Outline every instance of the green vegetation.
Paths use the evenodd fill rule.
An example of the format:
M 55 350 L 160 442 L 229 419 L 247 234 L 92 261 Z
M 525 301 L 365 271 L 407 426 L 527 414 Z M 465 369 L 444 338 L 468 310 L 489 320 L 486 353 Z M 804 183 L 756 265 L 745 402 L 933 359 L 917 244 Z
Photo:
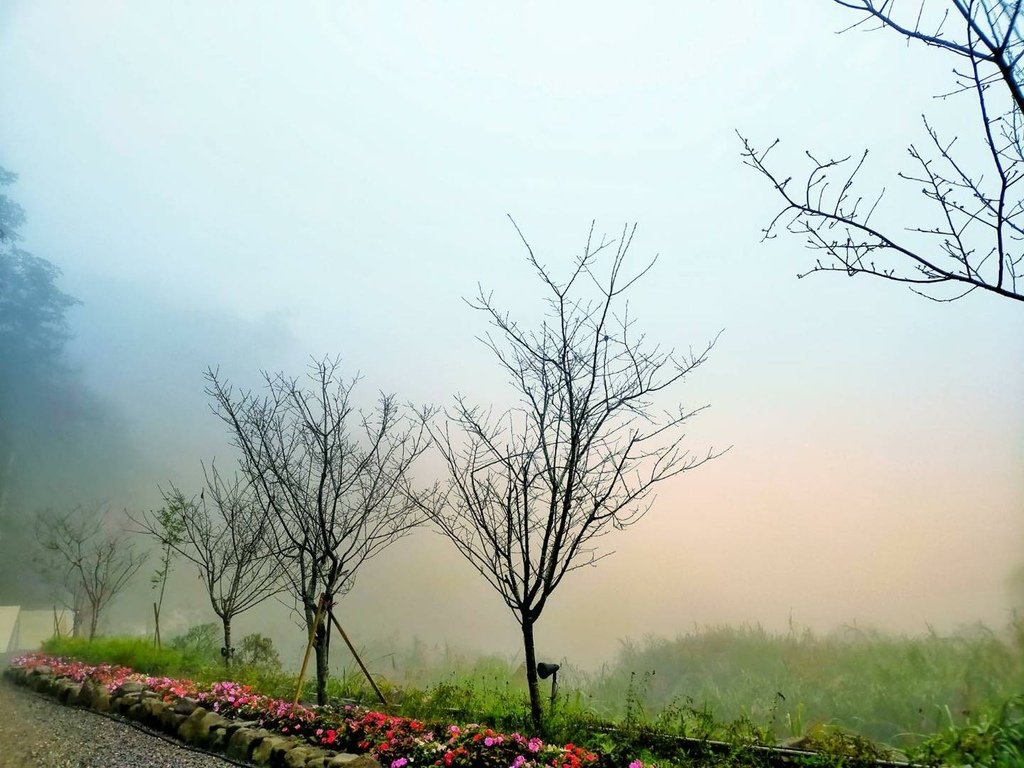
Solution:
M 561 742 L 573 742 L 607 754 L 679 761 L 700 752 L 700 744 L 682 747 L 677 739 L 729 742 L 736 750 L 728 757 L 735 764 L 754 764 L 750 747 L 781 742 L 843 758 L 847 766 L 885 756 L 884 743 L 931 764 L 973 761 L 977 765 L 1010 766 L 1024 763 L 1024 627 L 1016 623 L 1002 635 L 978 626 L 945 637 L 933 632 L 913 639 L 853 628 L 825 636 L 795 629 L 781 636 L 756 627 L 703 629 L 676 638 L 624 643 L 615 662 L 594 675 L 563 667 L 558 703 L 544 724 L 545 737 Z M 367 652 L 368 662 L 389 702 L 389 712 L 432 722 L 481 722 L 505 732 L 532 731 L 529 698 L 519 663 L 499 656 L 473 656 L 415 641 L 386 655 Z M 113 662 L 152 674 L 187 677 L 204 683 L 222 679 L 216 625 L 197 626 L 158 651 L 148 639 L 107 638 L 90 643 L 65 639 L 49 641 L 44 650 L 94 663 Z M 282 672 L 271 642 L 255 635 L 243 639 L 239 666 L 231 676 L 270 695 L 288 699 L 294 694 L 295 676 Z M 356 701 L 374 708 L 376 699 L 353 663 L 328 681 L 331 701 Z
M 998 768 L 1015 768 L 1024 764 L 1024 695 L 1018 695 L 1008 701 L 994 712 L 983 712 L 978 716 L 969 716 L 967 722 L 960 727 L 953 724 L 926 740 L 917 754 L 922 761 L 935 764 L 958 764 L 967 763 Z
M 205 654 L 199 653 L 193 648 L 182 647 L 175 641 L 157 649 L 152 638 L 98 637 L 90 641 L 83 638 L 52 638 L 43 644 L 43 650 L 49 654 L 77 659 L 90 664 L 111 664 L 131 667 L 135 670 L 145 674 L 189 677 L 198 673 L 210 663 Z
M 706 702 L 717 721 L 745 717 L 770 726 L 778 737 L 800 737 L 816 726 L 836 725 L 869 738 L 902 748 L 917 743 L 916 734 L 933 733 L 951 722 L 964 724 L 969 714 L 993 709 L 1024 690 L 1024 646 L 1019 624 L 1002 636 L 978 625 L 945 637 L 933 633 L 911 638 L 852 628 L 825 636 L 794 630 L 782 635 L 771 634 L 758 627 L 705 629 L 669 640 L 649 638 L 640 643 L 625 642 L 614 665 L 593 676 L 585 676 L 578 685 L 590 694 L 593 708 L 604 714 L 613 714 L 637 676 L 641 676 L 641 703 L 647 713 L 661 713 L 681 703 Z

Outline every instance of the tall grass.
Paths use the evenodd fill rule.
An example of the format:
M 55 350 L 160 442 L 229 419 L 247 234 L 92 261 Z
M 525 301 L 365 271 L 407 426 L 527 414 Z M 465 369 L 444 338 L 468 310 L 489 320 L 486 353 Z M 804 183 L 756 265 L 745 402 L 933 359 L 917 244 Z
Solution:
M 62 637 L 49 640 L 43 644 L 43 650 L 51 655 L 75 658 L 90 664 L 106 663 L 130 667 L 136 671 L 155 676 L 179 676 L 190 677 L 211 666 L 212 660 L 208 654 L 191 648 L 165 646 L 161 649 L 156 648 L 152 639 L 119 637 L 97 638 L 91 641 L 81 638 Z
M 772 728 L 778 737 L 799 736 L 820 725 L 837 725 L 872 739 L 895 745 L 914 743 L 917 735 L 933 733 L 952 722 L 962 725 L 972 713 L 995 709 L 1024 689 L 1024 655 L 1018 626 L 1001 636 L 979 625 L 945 637 L 933 632 L 917 637 L 895 636 L 853 627 L 829 635 L 793 630 L 784 634 L 772 634 L 759 627 L 710 627 L 671 639 L 652 638 L 623 644 L 615 664 L 578 682 L 590 695 L 594 709 L 612 716 L 640 677 L 641 704 L 651 716 L 680 705 L 706 706 L 717 721 L 745 717 Z

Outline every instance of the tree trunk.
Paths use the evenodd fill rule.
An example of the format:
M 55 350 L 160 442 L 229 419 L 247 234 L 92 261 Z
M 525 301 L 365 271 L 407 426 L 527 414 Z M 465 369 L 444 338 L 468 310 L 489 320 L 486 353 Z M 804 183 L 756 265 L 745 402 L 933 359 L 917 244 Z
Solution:
M 535 728 L 539 730 L 542 726 L 542 713 L 536 664 L 536 658 L 533 631 L 533 621 L 523 617 L 521 623 L 524 645 L 525 660 L 530 700 L 531 717 Z
M 329 641 L 330 635 L 326 621 L 326 617 L 322 617 L 321 623 L 316 629 L 314 641 L 314 648 L 316 660 L 317 692 L 317 702 L 320 706 L 327 704 L 327 683 L 329 671 L 328 665 L 329 661 Z
M 231 615 L 226 615 L 222 617 L 224 646 L 222 651 L 225 667 L 230 670 L 233 656 L 233 649 L 231 645 Z
M 88 638 L 90 641 L 94 640 L 97 632 L 99 617 L 99 612 L 94 605 L 90 606 L 89 629 L 89 634 Z
M 84 615 L 86 610 L 83 602 L 80 597 L 74 596 L 73 600 L 72 617 L 72 637 L 76 639 L 82 637 Z
M 153 605 L 155 628 L 155 645 L 158 651 L 161 649 L 160 623 L 160 609 L 158 603 L 154 601 Z

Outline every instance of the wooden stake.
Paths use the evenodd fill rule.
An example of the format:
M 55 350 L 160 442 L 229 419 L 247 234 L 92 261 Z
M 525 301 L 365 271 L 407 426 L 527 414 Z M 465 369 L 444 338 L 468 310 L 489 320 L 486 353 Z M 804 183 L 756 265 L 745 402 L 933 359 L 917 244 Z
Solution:
M 313 644 L 316 630 L 319 625 L 326 602 L 326 593 L 323 593 L 319 600 L 312 627 L 310 631 L 307 645 L 298 677 L 296 690 L 293 700 L 293 706 L 297 705 L 301 692 L 310 654 Z
M 368 681 L 383 705 L 388 707 L 388 702 L 376 684 L 347 635 L 335 617 L 332 610 L 328 609 L 328 615 L 331 621 L 337 629 L 355 659 L 359 665 Z

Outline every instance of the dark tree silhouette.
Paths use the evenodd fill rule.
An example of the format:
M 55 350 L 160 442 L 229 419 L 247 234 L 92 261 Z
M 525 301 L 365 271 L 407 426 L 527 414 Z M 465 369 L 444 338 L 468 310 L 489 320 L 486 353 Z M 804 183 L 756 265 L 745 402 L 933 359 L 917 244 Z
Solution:
M 721 455 L 711 451 L 696 456 L 683 448 L 680 427 L 702 408 L 655 413 L 654 399 L 704 363 L 714 341 L 697 354 L 678 355 L 650 344 L 636 328 L 624 296 L 655 262 L 627 276 L 624 265 L 635 228 L 624 228 L 620 240 L 593 242 L 593 226 L 586 246 L 563 283 L 558 281 L 523 239 L 529 263 L 542 282 L 548 310 L 537 328 L 524 328 L 495 306 L 492 295 L 481 290 L 471 306 L 487 315 L 494 332 L 484 340 L 508 376 L 520 404 L 499 415 L 458 397 L 442 427 L 425 420 L 449 470 L 448 486 L 424 511 L 502 598 L 521 627 L 533 721 L 540 726 L 542 713 L 537 677 L 534 627 L 553 593 L 569 572 L 593 565 L 604 556 L 597 547 L 601 536 L 634 523 L 650 508 L 654 486 Z M 608 272 L 597 273 L 602 255 L 611 256 Z
M 373 412 L 361 415 L 349 401 L 356 379 L 347 382 L 340 379 L 337 359 L 312 363 L 306 384 L 282 374 L 264 374 L 264 397 L 251 392 L 236 392 L 213 370 L 207 371 L 208 393 L 241 453 L 241 470 L 267 515 L 267 529 L 274 537 L 273 550 L 286 584 L 302 612 L 307 630 L 315 636 L 318 703 L 326 703 L 330 633 L 323 617 L 316 622 L 321 594 L 331 601 L 350 590 L 359 565 L 400 538 L 421 522 L 417 499 L 411 488 L 410 470 L 413 463 L 429 444 L 425 428 L 406 418 L 393 395 L 381 395 Z
M 817 272 L 841 272 L 851 276 L 866 274 L 909 285 L 913 291 L 936 301 L 953 301 L 977 290 L 1024 302 L 1024 201 L 1019 183 L 1024 173 L 1024 122 L 1022 0 L 960 0 L 902 5 L 890 0 L 834 0 L 840 5 L 863 14 L 851 28 L 873 25 L 945 53 L 954 63 L 955 86 L 943 98 L 971 98 L 977 107 L 978 131 L 967 143 L 944 135 L 924 117 L 925 141 L 909 145 L 911 169 L 898 176 L 931 202 L 934 220 L 895 231 L 874 222 L 876 212 L 885 207 L 884 191 L 860 192 L 856 178 L 867 160 L 868 152 L 828 159 L 807 151 L 811 169 L 800 183 L 768 167 L 768 156 L 779 140 L 761 149 L 742 136 L 744 162 L 767 178 L 784 202 L 783 208 L 764 230 L 764 238 L 773 238 L 780 228 L 804 238 L 808 248 L 819 253 L 813 265 L 799 276 Z M 980 163 L 971 154 L 971 140 L 982 150 Z

